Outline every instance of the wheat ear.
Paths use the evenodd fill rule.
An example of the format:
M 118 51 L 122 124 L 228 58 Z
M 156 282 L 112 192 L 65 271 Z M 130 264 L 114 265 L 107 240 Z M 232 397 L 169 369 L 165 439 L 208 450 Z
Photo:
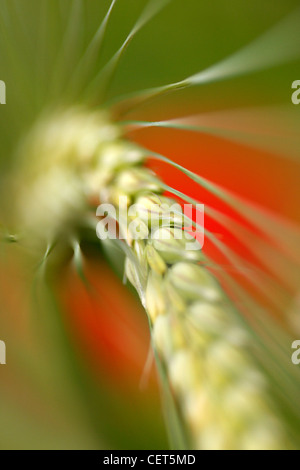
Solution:
M 106 115 L 97 111 L 92 113 L 78 108 L 58 113 L 54 118 L 40 123 L 23 146 L 26 157 L 30 154 L 31 167 L 26 159 L 27 183 L 21 192 L 19 216 L 24 226 L 29 226 L 41 237 L 57 237 L 61 225 L 72 222 L 86 212 L 86 198 L 100 193 L 102 201 L 117 206 L 120 196 L 126 196 L 128 220 L 133 220 L 141 235 L 135 240 L 119 218 L 120 229 L 126 234 L 122 245 L 126 251 L 125 271 L 128 279 L 138 292 L 149 318 L 154 350 L 170 389 L 190 447 L 202 449 L 281 449 L 291 446 L 275 410 L 269 383 L 251 353 L 251 335 L 220 285 L 207 268 L 205 256 L 200 249 L 193 251 L 186 250 L 186 243 L 190 238 L 183 231 L 183 217 L 177 212 L 170 218 L 167 210 L 175 201 L 164 196 L 164 184 L 144 166 L 146 155 L 140 148 L 125 140 L 119 127 L 109 122 Z M 134 218 L 129 212 L 133 204 L 138 204 Z
M 105 190 L 107 201 L 114 203 L 120 195 L 126 195 L 132 204 L 137 204 L 136 225 L 140 227 L 140 239 L 132 240 L 129 232 L 127 239 L 132 255 L 126 257 L 126 275 L 139 294 L 149 317 L 154 348 L 163 366 L 163 371 L 172 391 L 187 433 L 190 447 L 201 449 L 279 449 L 287 446 L 281 424 L 275 416 L 267 381 L 250 354 L 251 337 L 236 315 L 232 305 L 219 284 L 206 267 L 205 258 L 201 251 L 186 251 L 187 239 L 182 234 L 180 215 L 174 214 L 173 220 L 168 220 L 171 227 L 165 227 L 167 208 L 176 202 L 162 195 L 165 187 L 147 169 L 134 167 L 119 170 Z M 148 232 L 143 225 L 154 220 L 157 226 L 148 226 L 151 237 L 143 240 L 143 234 Z

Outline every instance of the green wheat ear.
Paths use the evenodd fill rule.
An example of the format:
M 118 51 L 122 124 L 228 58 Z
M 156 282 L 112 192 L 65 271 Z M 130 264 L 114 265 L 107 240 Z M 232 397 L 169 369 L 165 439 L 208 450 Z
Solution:
M 260 53 L 265 47 L 291 34 L 295 24 L 294 17 L 289 17 L 276 28 L 234 56 L 209 69 L 172 84 L 140 92 L 109 105 L 106 100 L 107 91 L 121 59 L 131 41 L 139 31 L 167 2 L 152 0 L 148 4 L 119 49 L 100 71 L 93 71 L 93 64 L 103 47 L 107 27 L 118 2 L 113 1 L 90 42 L 78 56 L 74 48 L 74 41 L 80 41 L 83 1 L 74 1 L 69 15 L 60 10 L 57 2 L 43 2 L 46 14 L 60 11 L 65 25 L 61 48 L 54 60 L 50 103 L 40 87 L 35 122 L 19 146 L 18 169 L 13 169 L 11 186 L 17 195 L 10 224 L 21 227 L 20 237 L 25 246 L 44 252 L 43 263 L 55 252 L 55 243 L 62 240 L 74 249 L 74 259 L 82 272 L 79 227 L 92 225 L 96 237 L 97 218 L 92 217 L 88 201 L 100 194 L 101 202 L 114 205 L 120 229 L 125 236 L 114 243 L 125 252 L 125 275 L 137 291 L 148 315 L 154 351 L 161 379 L 171 438 L 175 448 L 224 449 L 285 449 L 299 446 L 299 410 L 293 406 L 300 382 L 299 374 L 290 364 L 290 340 L 270 321 L 266 308 L 247 294 L 227 272 L 221 274 L 235 292 L 240 306 L 235 306 L 212 272 L 216 265 L 200 250 L 190 251 L 185 248 L 190 237 L 183 232 L 184 221 L 179 212 L 166 217 L 166 208 L 171 207 L 176 200 L 163 194 L 167 191 L 182 200 L 193 204 L 197 201 L 167 185 L 145 167 L 147 157 L 159 159 L 176 168 L 219 198 L 276 242 L 281 241 L 282 235 L 273 229 L 279 228 L 276 220 L 211 182 L 166 158 L 127 141 L 126 134 L 129 126 L 161 125 L 167 127 L 173 123 L 113 121 L 111 117 L 117 109 L 120 120 L 131 109 L 151 98 L 176 90 L 227 78 L 277 64 L 286 60 L 286 51 L 276 47 L 266 63 Z M 119 197 L 126 197 L 128 220 L 139 227 L 140 239 L 134 239 L 118 210 Z M 236 267 L 240 261 L 237 254 L 222 243 L 208 230 L 204 233 Z M 281 225 L 290 249 L 299 242 L 298 232 Z M 250 233 L 240 225 L 230 225 L 236 231 L 246 245 L 250 239 Z M 230 224 L 222 215 L 208 206 L 208 213 L 226 226 Z M 261 261 L 266 261 L 262 246 L 264 242 L 258 238 L 260 245 L 255 253 Z M 285 270 L 289 270 L 290 264 L 284 254 L 278 254 Z M 60 99 L 65 85 L 68 91 L 63 104 L 55 105 Z M 294 48 L 288 52 L 291 60 L 299 51 Z M 131 208 L 135 203 L 139 209 L 132 217 Z M 251 321 L 245 321 L 244 312 L 250 315 Z M 70 65 L 65 67 L 65 59 L 70 56 Z M 185 123 L 177 123 L 179 129 L 185 129 Z M 8 17 L 12 19 L 8 6 L 5 1 Z M 203 229 L 190 220 L 196 230 Z M 24 7 L 17 1 L 20 14 Z M 90 103 L 97 103 L 96 111 Z

